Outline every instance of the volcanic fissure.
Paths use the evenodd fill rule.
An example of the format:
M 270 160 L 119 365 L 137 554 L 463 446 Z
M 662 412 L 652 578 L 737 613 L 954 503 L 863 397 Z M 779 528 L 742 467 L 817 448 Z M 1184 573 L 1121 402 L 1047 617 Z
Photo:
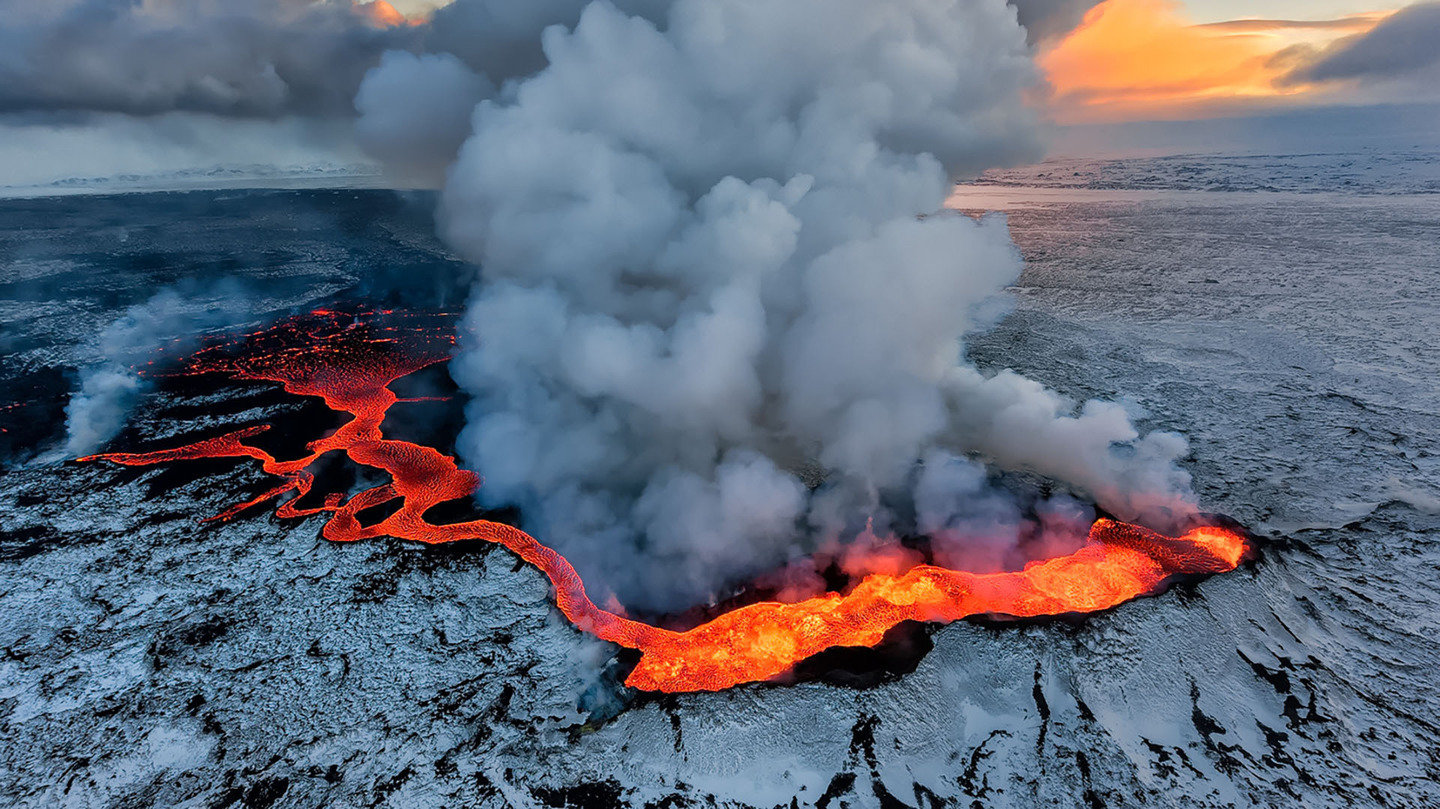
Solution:
M 684 632 L 658 627 L 595 605 L 571 562 L 518 527 L 483 519 L 436 524 L 425 517 L 433 506 L 473 496 L 482 479 L 433 447 L 385 437 L 381 427 L 391 407 L 402 400 L 390 386 L 399 379 L 449 359 L 455 340 L 445 318 L 355 316 L 319 309 L 231 343 L 209 346 L 186 361 L 182 374 L 222 373 L 243 381 L 280 383 L 290 395 L 321 397 L 329 409 L 352 417 L 332 433 L 308 444 L 303 456 L 283 461 L 251 442 L 269 427 L 253 426 L 171 449 L 140 453 L 109 453 L 81 458 L 138 467 L 194 459 L 251 458 L 280 481 L 262 495 L 234 504 L 209 520 L 223 522 L 267 501 L 282 499 L 275 513 L 284 519 L 330 514 L 321 534 L 330 541 L 345 542 L 384 537 L 434 544 L 478 539 L 502 545 L 545 574 L 553 585 L 558 608 L 579 630 L 641 653 L 625 684 L 640 690 L 669 692 L 712 691 L 784 676 L 800 662 L 833 647 L 875 647 L 891 629 L 905 622 L 947 622 L 984 615 L 1030 618 L 1100 611 L 1161 590 L 1176 577 L 1231 572 L 1251 553 L 1250 542 L 1236 530 L 1201 525 L 1174 539 L 1136 525 L 1101 518 L 1092 525 L 1087 543 L 1076 552 L 1030 563 L 1020 571 L 976 573 L 924 563 L 897 574 L 871 573 L 852 588 L 791 603 L 769 601 L 738 607 Z M 390 475 L 390 482 L 350 495 L 328 494 L 318 507 L 298 506 L 315 484 L 314 465 L 329 453 L 342 453 L 354 462 Z M 364 525 L 358 515 L 368 509 L 388 516 Z

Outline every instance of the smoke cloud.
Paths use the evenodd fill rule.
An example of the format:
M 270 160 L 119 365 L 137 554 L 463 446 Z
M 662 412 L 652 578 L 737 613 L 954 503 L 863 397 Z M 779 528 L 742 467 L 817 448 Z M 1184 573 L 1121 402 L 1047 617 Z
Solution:
M 1061 490 L 1017 495 L 995 482 L 1002 470 L 1040 474 L 1122 516 L 1159 522 L 1192 509 L 1187 477 L 1174 463 L 1188 451 L 1179 435 L 1139 433 L 1118 404 L 1072 402 L 1015 373 L 986 375 L 967 362 L 963 340 L 1001 318 L 1022 264 L 1002 218 L 975 220 L 941 210 L 952 182 L 992 166 L 1038 158 L 1037 123 L 1021 98 L 1038 80 L 1026 32 L 1004 0 L 848 0 L 501 3 L 464 0 L 437 13 L 432 32 L 479 30 L 446 47 L 453 58 L 391 57 L 365 80 L 361 126 L 381 133 L 401 165 L 456 141 L 461 110 L 481 95 L 441 195 L 441 235 L 483 271 L 465 320 L 467 344 L 451 371 L 473 398 L 460 447 L 466 461 L 485 475 L 484 504 L 520 506 L 530 528 L 573 561 L 600 598 L 608 590 L 632 607 L 656 611 L 694 604 L 815 551 L 829 551 L 852 570 L 914 561 L 891 537 L 898 532 L 928 532 L 937 556 L 990 568 L 1021 563 L 1030 551 L 1080 542 L 1091 513 Z M 1086 4 L 1021 3 L 1018 11 L 1037 32 Z M 458 92 L 411 95 L 427 83 L 463 88 Z
M 66 407 L 66 437 L 62 450 L 64 457 L 72 458 L 95 453 L 119 433 L 136 403 L 149 388 L 149 382 L 136 371 L 164 347 L 180 352 L 203 331 L 235 325 L 254 316 L 255 307 L 241 285 L 237 281 L 225 280 L 211 285 L 163 289 L 144 302 L 131 307 L 100 334 L 98 344 L 101 361 L 81 370 L 79 387 Z

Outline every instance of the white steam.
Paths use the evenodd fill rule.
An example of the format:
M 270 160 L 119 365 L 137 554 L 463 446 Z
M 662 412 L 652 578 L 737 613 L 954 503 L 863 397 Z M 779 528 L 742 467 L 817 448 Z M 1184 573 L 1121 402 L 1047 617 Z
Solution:
M 572 27 L 545 28 L 532 76 L 484 74 L 503 88 L 475 108 L 471 134 L 450 169 L 442 200 L 441 233 L 484 273 L 466 317 L 469 345 L 451 368 L 474 398 L 461 452 L 487 479 L 481 495 L 488 505 L 520 505 L 532 530 L 571 559 L 596 590 L 613 589 L 626 604 L 656 610 L 695 602 L 861 529 L 921 528 L 937 535 L 937 553 L 990 566 L 1008 565 L 1026 542 L 1071 542 L 1088 514 L 1064 495 L 1022 507 L 995 488 L 986 470 L 1029 470 L 1060 481 L 1122 516 L 1158 520 L 1189 508 L 1188 479 L 1174 464 L 1187 450 L 1178 435 L 1139 435 L 1120 406 L 1093 402 L 1079 407 L 1013 372 L 987 377 L 968 363 L 962 340 L 1000 318 L 1022 263 L 1001 218 L 975 220 L 940 210 L 954 179 L 1039 155 L 1035 122 L 1021 97 L 1037 80 L 1024 30 L 1004 0 L 680 0 L 639 17 L 601 0 L 585 5 Z
M 379 160 L 402 182 L 426 186 L 439 185 L 449 164 L 470 133 L 470 115 L 476 103 L 495 94 L 494 84 L 448 53 L 417 55 L 402 51 L 385 52 L 377 69 L 371 72 L 361 84 L 354 103 L 360 115 L 356 125 L 356 137 L 362 148 Z
M 62 451 L 67 459 L 97 452 L 122 430 L 132 409 L 150 385 L 137 371 L 163 347 L 178 353 L 203 331 L 233 324 L 253 314 L 253 307 L 236 281 L 222 281 L 201 289 L 163 289 L 144 302 L 131 307 L 103 331 L 97 340 L 101 360 L 81 370 L 79 387 L 66 406 L 66 436 Z

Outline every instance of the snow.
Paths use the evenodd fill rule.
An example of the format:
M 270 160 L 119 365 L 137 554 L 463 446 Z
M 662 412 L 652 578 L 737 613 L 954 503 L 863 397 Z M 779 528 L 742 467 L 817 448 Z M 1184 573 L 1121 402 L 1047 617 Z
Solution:
M 1440 474 L 1440 337 L 1434 305 L 1435 268 L 1440 265 L 1440 196 L 1239 191 L 1205 194 L 1158 188 L 1139 198 L 1126 192 L 1012 194 L 1005 210 L 1028 263 L 1011 316 L 972 348 L 978 362 L 1016 368 L 1075 397 L 1131 397 L 1149 413 L 1147 424 L 1185 431 L 1195 448 L 1190 465 L 1206 507 L 1235 517 L 1273 538 L 1256 564 L 1073 624 L 953 625 L 935 630 L 934 648 L 914 672 L 862 691 L 811 683 L 662 698 L 625 692 L 604 669 L 616 651 L 558 620 L 541 577 L 495 547 L 448 554 L 392 541 L 338 546 L 318 540 L 319 521 L 282 523 L 263 513 L 217 528 L 193 522 L 264 482 L 249 465 L 202 477 L 84 465 L 6 464 L 0 478 L 0 791 L 12 805 L 477 806 L 529 805 L 864 806 L 1423 806 L 1438 802 L 1440 595 L 1435 580 Z M 376 198 L 346 195 L 250 197 L 244 239 L 273 251 L 238 274 L 291 281 L 321 297 L 357 284 L 358 263 L 448 262 L 442 250 Z M 41 271 L 18 268 L 5 338 L 17 344 L 4 379 L 44 366 L 83 363 L 86 336 L 125 300 L 151 294 L 153 275 L 108 278 L 111 292 L 28 295 Z M 38 258 L 63 272 L 149 250 L 194 267 L 196 232 L 179 225 L 95 250 Z M 122 439 L 143 449 L 188 426 L 215 429 L 163 389 Z M 377 222 L 357 245 L 326 244 L 325 227 L 286 236 L 290 208 L 341 218 L 362 209 Z M 280 418 L 293 411 L 232 389 L 212 403 L 224 413 Z M 20 554 L 26 531 L 51 529 L 37 552 Z M 76 222 L 104 200 L 70 199 Z M 9 261 L 21 236 L 0 233 Z M 128 203 L 164 207 L 161 195 Z

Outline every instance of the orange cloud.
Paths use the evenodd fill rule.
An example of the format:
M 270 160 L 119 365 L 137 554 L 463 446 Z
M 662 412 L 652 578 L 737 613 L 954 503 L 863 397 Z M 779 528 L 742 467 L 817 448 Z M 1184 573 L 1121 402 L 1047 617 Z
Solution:
M 371 23 L 377 27 L 386 28 L 420 24 L 424 20 L 419 18 L 408 18 L 386 0 L 372 0 L 374 1 L 359 6 L 360 11 L 364 14 Z
M 1244 20 L 1196 26 L 1185 17 L 1178 0 L 1108 0 L 1088 13 L 1081 26 L 1039 58 L 1054 92 L 1048 101 L 1057 119 L 1065 123 L 1128 119 L 1201 117 L 1264 103 L 1283 103 L 1310 92 L 1313 87 L 1278 82 L 1292 65 L 1297 51 L 1307 51 L 1347 35 L 1365 33 L 1387 15 L 1381 12 L 1329 21 Z
M 1392 11 L 1374 11 L 1333 19 L 1311 20 L 1297 20 L 1249 18 L 1202 24 L 1196 28 L 1220 32 L 1270 34 L 1312 31 L 1330 31 L 1345 34 L 1354 34 L 1366 32 L 1394 12 Z

